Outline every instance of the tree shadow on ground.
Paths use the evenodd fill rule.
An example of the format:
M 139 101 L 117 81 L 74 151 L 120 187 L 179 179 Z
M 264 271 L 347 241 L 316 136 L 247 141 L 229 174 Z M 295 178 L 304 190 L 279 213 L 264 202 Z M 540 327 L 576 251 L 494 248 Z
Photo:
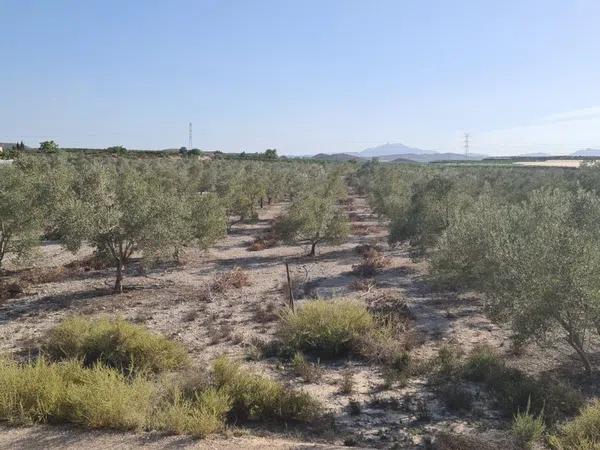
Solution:
M 154 432 L 149 432 L 137 434 L 108 430 L 99 430 L 83 429 L 66 425 L 38 425 L 25 430 L 28 431 L 21 437 L 11 440 L 11 448 L 18 450 L 44 450 L 50 448 L 83 448 L 99 444 L 106 445 L 106 438 L 114 437 L 118 439 L 119 448 L 142 448 L 149 445 L 158 445 L 162 448 L 168 448 L 175 449 L 184 447 L 188 448 L 197 445 L 197 440 L 187 436 L 169 436 L 164 433 Z M 93 442 L 98 438 L 98 443 Z
M 11 302 L 0 307 L 0 324 L 6 323 L 26 316 L 44 313 L 50 313 L 55 311 L 69 309 L 74 306 L 89 303 L 90 300 L 95 300 L 101 297 L 111 296 L 113 293 L 111 289 L 89 289 L 87 290 L 39 297 L 34 299 L 28 298 L 18 299 L 22 302 Z

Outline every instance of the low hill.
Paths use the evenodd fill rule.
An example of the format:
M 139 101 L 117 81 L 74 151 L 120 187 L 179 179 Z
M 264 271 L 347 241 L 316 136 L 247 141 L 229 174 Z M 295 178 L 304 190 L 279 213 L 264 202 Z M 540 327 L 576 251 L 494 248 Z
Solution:
M 319 153 L 319 154 L 313 156 L 312 159 L 331 161 L 360 161 L 364 159 L 357 156 L 352 155 L 344 153 L 332 154 Z
M 600 149 L 594 149 L 588 148 L 586 149 L 577 151 L 573 153 L 572 152 L 572 156 L 593 157 L 600 157 Z
M 351 155 L 370 158 L 373 157 L 385 157 L 403 155 L 408 154 L 421 155 L 433 154 L 437 152 L 430 150 L 426 150 L 410 147 L 400 143 L 388 143 L 386 144 L 366 149 L 360 152 L 355 153 L 351 153 Z

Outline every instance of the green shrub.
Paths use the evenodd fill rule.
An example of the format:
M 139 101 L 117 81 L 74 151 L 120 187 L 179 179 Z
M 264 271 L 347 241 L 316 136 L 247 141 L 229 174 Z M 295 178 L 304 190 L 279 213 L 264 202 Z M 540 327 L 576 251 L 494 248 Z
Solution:
M 321 412 L 321 405 L 307 393 L 294 390 L 285 386 L 281 383 L 248 371 L 239 364 L 224 357 L 216 359 L 213 365 L 213 379 L 216 387 L 229 395 L 233 405 L 232 414 L 237 418 L 242 420 L 263 419 L 310 421 L 319 416 Z
M 323 356 L 330 357 L 348 353 L 355 347 L 361 338 L 375 326 L 373 318 L 364 305 L 355 301 L 343 299 L 335 300 L 319 300 L 311 301 L 298 308 L 295 313 L 288 309 L 281 317 L 278 333 L 284 344 L 296 350 L 311 351 Z
M 79 380 L 68 385 L 67 399 L 70 410 L 70 421 L 90 428 L 135 429 L 143 429 L 147 424 L 147 420 L 152 404 L 152 399 L 155 394 L 155 385 L 146 379 L 139 376 L 128 378 L 117 370 L 97 364 L 91 368 L 81 371 Z
M 534 443 L 541 438 L 545 430 L 545 425 L 541 412 L 537 417 L 530 413 L 529 410 L 530 405 L 529 403 L 524 413 L 520 412 L 514 415 L 511 431 L 518 445 L 523 448 L 528 449 L 532 448 Z
M 161 411 L 157 415 L 157 428 L 177 434 L 188 434 L 198 437 L 205 437 L 224 428 L 226 415 L 229 411 L 231 407 L 231 400 L 224 392 L 210 388 L 197 393 L 192 400 L 187 399 L 179 389 L 175 390 L 172 401 Z
M 305 382 L 310 383 L 319 381 L 322 375 L 322 371 L 319 365 L 311 363 L 312 362 L 306 360 L 304 356 L 301 352 L 296 352 L 293 357 L 291 362 L 293 371 L 295 375 L 301 377 Z
M 440 392 L 446 405 L 450 410 L 457 411 L 464 411 L 470 409 L 473 401 L 473 394 L 467 389 L 454 383 L 452 383 L 443 387 Z
M 537 379 L 525 374 L 517 369 L 500 366 L 497 372 L 492 372 L 490 376 L 485 382 L 486 386 L 494 395 L 501 409 L 510 414 L 525 409 L 530 402 L 533 414 L 543 414 L 544 419 L 548 424 L 552 424 L 566 415 L 572 415 L 576 413 L 583 403 L 583 398 L 580 393 L 569 386 L 554 379 L 545 378 Z
M 232 409 L 232 402 L 227 392 L 205 384 L 194 383 L 197 388 L 192 388 L 186 383 L 187 391 L 182 388 L 180 380 L 164 377 L 162 383 L 154 382 L 142 375 L 127 376 L 116 369 L 97 364 L 90 368 L 74 360 L 50 364 L 41 358 L 34 362 L 22 364 L 9 360 L 0 360 L 0 420 L 12 424 L 53 423 L 72 423 L 88 428 L 104 428 L 124 430 L 135 429 L 158 429 L 180 434 L 190 434 L 201 438 L 224 428 L 226 415 Z M 279 393 L 280 402 L 289 398 L 294 399 L 294 392 Z M 271 392 L 264 392 L 266 403 Z M 304 397 L 296 394 L 299 398 L 297 406 Z M 306 411 L 299 410 L 299 416 Z
M 66 395 L 67 389 L 63 374 L 68 369 L 57 365 L 49 365 L 41 358 L 33 364 L 20 365 L 11 360 L 1 359 L 0 364 L 0 420 L 13 424 L 41 423 L 59 421 L 67 411 Z
M 459 347 L 451 345 L 443 345 L 438 351 L 438 353 L 435 358 L 425 365 L 427 369 L 432 369 L 439 376 L 447 378 L 456 376 L 458 372 L 462 371 L 462 367 L 463 361 L 462 362 L 463 352 Z
M 3 360 L 0 364 L 0 420 L 5 420 L 11 423 L 55 423 L 70 422 L 94 428 L 106 428 L 125 429 L 142 428 L 150 411 L 152 397 L 155 392 L 154 384 L 140 377 L 127 378 L 116 370 L 99 365 L 89 368 L 85 368 L 75 361 L 60 363 L 48 363 L 42 358 L 34 362 L 21 365 L 13 361 Z
M 72 317 L 67 319 L 50 331 L 45 345 L 45 349 L 49 356 L 55 360 L 72 359 L 81 359 L 86 366 L 91 366 L 98 362 L 126 373 L 157 372 L 176 369 L 186 365 L 188 361 L 187 353 L 182 345 L 150 332 L 146 328 L 132 324 L 120 319 L 114 320 L 104 318 L 100 319 L 88 319 L 81 317 Z
M 402 386 L 406 385 L 408 379 L 413 373 L 413 363 L 410 354 L 405 351 L 399 351 L 396 353 L 390 354 L 388 359 L 384 361 L 384 367 L 382 373 L 385 388 L 390 388 L 395 384 Z
M 448 402 L 450 406 L 468 404 L 467 395 L 462 395 L 454 385 L 467 381 L 481 384 L 492 396 L 497 406 L 504 414 L 511 416 L 525 410 L 535 415 L 541 415 L 545 423 L 550 425 L 564 417 L 575 415 L 583 403 L 583 397 L 578 391 L 558 380 L 546 377 L 535 378 L 507 365 L 493 349 L 487 346 L 476 347 L 464 358 L 460 348 L 452 346 L 444 346 L 439 349 L 438 355 L 423 366 L 416 368 L 423 372 L 429 371 L 434 381 L 441 385 L 439 392 Z
M 595 403 L 583 409 L 579 415 L 575 418 L 561 427 L 559 433 L 550 437 L 549 442 L 552 448 L 559 450 L 595 450 L 600 448 L 600 401 L 596 401 Z
M 474 348 L 467 358 L 463 368 L 463 374 L 465 378 L 471 381 L 481 382 L 492 378 L 493 374 L 499 370 L 501 371 L 504 366 L 497 354 L 491 347 L 485 345 Z
M 530 376 L 517 369 L 508 367 L 491 349 L 485 347 L 475 348 L 467 358 L 462 369 L 462 376 L 469 381 L 482 382 L 495 397 L 499 407 L 507 414 L 514 414 L 526 409 L 534 414 L 543 414 L 544 420 L 550 424 L 555 422 L 565 415 L 574 415 L 584 402 L 580 393 L 569 386 L 556 380 L 548 378 L 537 379 Z

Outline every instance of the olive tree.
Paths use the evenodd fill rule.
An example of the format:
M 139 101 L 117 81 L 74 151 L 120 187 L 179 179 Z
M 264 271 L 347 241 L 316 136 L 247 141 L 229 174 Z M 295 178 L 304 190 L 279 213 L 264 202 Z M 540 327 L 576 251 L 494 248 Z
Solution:
M 197 245 L 202 249 L 206 249 L 220 239 L 225 236 L 228 222 L 224 205 L 215 193 L 196 194 L 188 203 L 190 213 L 189 222 L 191 230 L 191 237 L 195 240 Z
M 125 270 L 136 251 L 145 257 L 160 254 L 177 254 L 179 249 L 196 239 L 204 246 L 208 245 L 221 235 L 217 230 L 222 222 L 213 218 L 222 214 L 222 209 L 217 208 L 212 200 L 198 199 L 188 204 L 188 198 L 174 189 L 165 189 L 163 180 L 154 173 L 148 173 L 126 165 L 119 168 L 95 165 L 88 165 L 74 182 L 69 194 L 60 201 L 58 219 L 61 239 L 67 249 L 75 251 L 87 242 L 95 248 L 98 254 L 112 261 L 116 267 L 115 292 L 122 292 L 122 282 Z
M 485 295 L 490 313 L 495 320 L 509 323 L 514 331 L 516 340 L 523 342 L 532 340 L 544 345 L 561 339 L 572 348 L 587 371 L 592 369 L 589 353 L 600 337 L 600 256 L 600 199 L 594 194 L 585 191 L 547 190 L 532 191 L 525 202 L 514 205 L 503 205 L 496 202 L 478 202 L 474 208 L 455 218 L 440 241 L 433 262 L 433 274 L 451 279 L 457 284 L 481 290 Z
M 43 213 L 35 187 L 35 180 L 28 177 L 16 166 L 0 166 L 0 267 L 5 256 L 10 253 L 20 256 L 26 255 L 33 247 L 39 243 L 43 228 Z
M 311 190 L 296 198 L 291 204 L 286 213 L 276 225 L 276 230 L 286 242 L 292 242 L 310 245 L 309 256 L 314 256 L 317 244 L 326 242 L 333 243 L 343 242 L 347 238 L 349 231 L 349 224 L 345 213 L 339 201 L 343 192 L 343 187 L 337 174 L 332 174 L 328 180 L 323 181 Z
M 48 141 L 44 141 L 40 143 L 40 149 L 41 151 L 49 154 L 56 153 L 59 149 L 59 147 L 57 143 L 52 140 Z

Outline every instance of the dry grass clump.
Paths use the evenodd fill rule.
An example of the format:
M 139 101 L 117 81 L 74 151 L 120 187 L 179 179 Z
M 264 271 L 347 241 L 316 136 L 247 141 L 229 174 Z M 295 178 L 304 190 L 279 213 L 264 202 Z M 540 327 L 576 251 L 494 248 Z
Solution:
M 354 381 L 354 374 L 350 371 L 346 371 L 343 375 L 342 379 L 340 383 L 340 394 L 349 395 L 353 393 L 354 389 L 355 382 Z
M 260 323 L 264 323 L 271 322 L 277 320 L 279 316 L 277 309 L 277 305 L 274 301 L 270 301 L 258 306 L 254 313 L 254 320 Z
M 375 326 L 358 337 L 354 345 L 354 352 L 369 361 L 385 365 L 394 365 L 398 358 L 403 358 L 407 350 L 402 338 L 402 331 L 393 321 L 376 319 Z
M 306 286 L 307 276 L 296 273 L 291 275 L 292 293 L 295 299 L 299 299 L 304 297 L 306 293 Z M 280 290 L 284 296 L 285 300 L 288 301 L 290 300 L 289 295 L 289 291 L 288 282 L 286 278 L 281 284 Z
M 87 366 L 91 366 L 98 362 L 117 369 L 124 373 L 157 372 L 176 369 L 186 365 L 188 361 L 188 354 L 182 345 L 155 334 L 143 327 L 118 319 L 113 320 L 105 318 L 97 319 L 88 319 L 76 316 L 68 318 L 50 331 L 47 336 L 44 348 L 48 355 L 55 360 L 80 359 Z
M 24 293 L 24 287 L 22 281 L 12 280 L 0 280 L 0 301 L 6 300 L 10 299 L 15 298 Z
M 250 251 L 261 251 L 267 249 L 276 247 L 279 243 L 280 239 L 278 235 L 272 230 L 266 233 L 265 233 L 260 236 L 256 237 L 254 241 L 250 244 L 247 250 Z
M 383 253 L 372 248 L 362 253 L 363 260 L 358 264 L 352 266 L 352 271 L 357 275 L 364 277 L 372 277 L 380 270 L 391 265 L 391 260 L 383 255 Z
M 358 223 L 355 222 L 351 223 L 351 233 L 358 236 L 367 236 L 372 234 L 374 230 L 371 226 L 362 223 Z
M 70 262 L 62 266 L 32 268 L 21 271 L 19 277 L 22 282 L 35 285 L 60 282 L 65 281 L 77 274 L 83 272 L 87 272 L 93 270 L 102 270 L 112 267 L 112 263 L 96 255 L 90 255 L 88 257 Z
M 370 244 L 362 244 L 355 247 L 354 250 L 357 254 L 363 257 L 367 256 L 369 254 L 374 251 L 381 253 L 383 253 L 383 247 L 379 245 L 375 244 L 376 245 Z
M 349 288 L 356 291 L 369 292 L 376 287 L 376 283 L 375 280 L 371 279 L 367 279 L 365 280 L 355 280 L 350 284 Z
M 310 383 L 318 382 L 321 379 L 323 371 L 319 365 L 306 360 L 305 356 L 300 352 L 296 352 L 293 357 L 291 362 L 293 373 L 297 376 L 302 378 L 305 382 Z
M 295 390 L 285 386 L 279 382 L 253 373 L 244 368 L 239 364 L 225 357 L 220 357 L 214 362 L 212 375 L 216 387 L 229 395 L 232 401 L 232 409 L 230 413 L 237 419 L 244 420 L 283 420 L 312 421 L 321 415 L 321 405 L 307 393 Z
M 357 212 L 355 211 L 351 211 L 349 212 L 348 213 L 348 217 L 351 222 L 361 222 L 365 220 L 365 217 Z
M 486 440 L 477 437 L 451 433 L 444 432 L 440 432 L 436 436 L 432 446 L 430 447 L 434 450 L 506 450 L 507 447 L 501 447 L 489 442 L 486 438 Z
M 93 254 L 87 257 L 70 262 L 63 266 L 68 269 L 88 271 L 93 270 L 102 270 L 114 267 L 113 266 L 112 262 L 95 254 Z
M 238 289 L 251 284 L 248 274 L 244 270 L 239 267 L 234 267 L 232 270 L 216 275 L 210 286 L 211 291 L 219 293 L 222 293 L 233 288 Z
M 414 315 L 405 298 L 400 294 L 393 292 L 380 292 L 382 293 L 377 293 L 372 297 L 368 297 L 369 310 L 373 315 L 383 319 L 393 321 L 396 325 L 407 329 L 411 321 L 414 320 Z
M 210 303 L 214 301 L 214 294 L 212 290 L 211 285 L 207 283 L 201 287 L 198 291 L 198 295 L 197 298 L 199 302 L 206 303 Z
M 260 251 L 264 250 L 268 248 L 266 241 L 262 238 L 258 237 L 248 246 L 247 250 L 250 251 Z
M 26 283 L 35 285 L 48 283 L 61 282 L 67 280 L 73 271 L 62 266 L 57 266 L 55 267 L 43 267 L 24 270 L 20 275 L 20 280 Z
M 592 450 L 600 448 L 600 401 L 596 401 L 595 403 L 583 409 L 579 415 L 559 428 L 558 433 L 550 437 L 549 441 L 551 448 L 558 450 Z
M 257 361 L 262 359 L 276 356 L 280 354 L 282 349 L 280 341 L 272 340 L 267 340 L 254 336 L 249 341 L 247 345 L 246 352 L 246 359 L 251 360 Z
M 472 392 L 468 389 L 461 385 L 456 383 L 449 383 L 438 389 L 438 394 L 442 399 L 447 407 L 452 411 L 467 411 L 471 409 L 474 398 Z
M 282 314 L 278 329 L 278 335 L 284 344 L 294 350 L 313 352 L 324 357 L 333 357 L 348 353 L 354 349 L 362 336 L 371 330 L 375 324 L 373 318 L 364 305 L 356 301 L 345 299 L 319 300 L 311 301 L 297 308 L 296 313 L 288 309 Z

